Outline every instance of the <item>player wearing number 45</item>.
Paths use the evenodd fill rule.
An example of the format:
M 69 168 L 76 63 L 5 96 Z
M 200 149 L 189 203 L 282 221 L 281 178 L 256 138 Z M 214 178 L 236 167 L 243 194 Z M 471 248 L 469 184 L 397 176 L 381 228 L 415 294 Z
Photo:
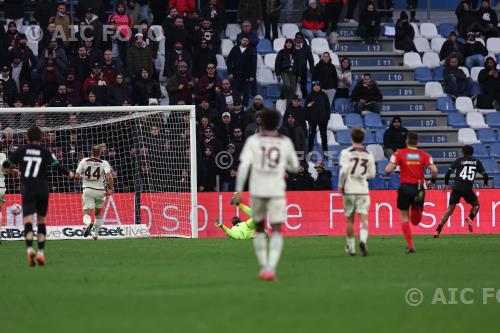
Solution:
M 96 145 L 92 147 L 91 157 L 85 158 L 81 160 L 77 168 L 75 178 L 83 181 L 83 194 L 82 198 L 83 210 L 83 222 L 87 227 L 84 233 L 84 237 L 88 237 L 94 228 L 94 234 L 93 239 L 97 241 L 100 228 L 102 224 L 102 208 L 105 202 L 105 197 L 113 193 L 114 181 L 109 163 L 101 158 L 101 145 Z M 92 210 L 94 210 L 94 216 L 95 220 L 93 222 L 91 216 Z M 105 182 L 108 185 L 105 187 Z
M 339 190 L 343 195 L 344 209 L 347 220 L 347 243 L 345 249 L 352 257 L 356 254 L 354 245 L 355 241 L 354 235 L 353 224 L 356 212 L 360 217 L 360 249 L 363 256 L 368 256 L 367 244 L 368 234 L 368 215 L 370 204 L 369 188 L 367 180 L 373 178 L 376 173 L 375 163 L 373 155 L 362 145 L 365 135 L 364 129 L 354 128 L 351 131 L 351 136 L 352 146 L 341 151 L 339 166 L 340 164 L 339 182 Z
M 472 222 L 479 211 L 479 204 L 478 199 L 473 189 L 473 183 L 477 174 L 483 175 L 484 187 L 488 187 L 488 176 L 481 161 L 473 157 L 474 150 L 472 146 L 467 145 L 462 147 L 463 156 L 455 160 L 448 170 L 445 176 L 445 184 L 443 187 L 443 191 L 447 191 L 449 179 L 452 173 L 456 174 L 452 192 L 449 199 L 449 205 L 447 210 L 443 216 L 434 234 L 434 239 L 439 237 L 443 227 L 453 213 L 456 206 L 460 201 L 462 196 L 466 202 L 471 205 L 471 210 L 469 216 L 465 218 L 469 231 L 473 233 L 473 227 Z
M 46 263 L 44 252 L 46 233 L 45 218 L 47 213 L 49 202 L 49 187 L 47 173 L 47 169 L 50 165 L 56 170 L 72 179 L 75 175 L 65 167 L 61 165 L 52 152 L 48 149 L 40 145 L 42 138 L 42 130 L 35 126 L 28 129 L 27 134 L 28 144 L 19 148 L 11 154 L 3 164 L 3 167 L 12 171 L 18 176 L 20 170 L 14 169 L 17 164 L 20 169 L 23 219 L 28 258 L 28 265 L 32 267 L 38 264 L 42 266 Z M 37 213 L 37 227 L 38 252 L 36 256 L 33 247 L 34 232 L 33 231 L 33 215 Z

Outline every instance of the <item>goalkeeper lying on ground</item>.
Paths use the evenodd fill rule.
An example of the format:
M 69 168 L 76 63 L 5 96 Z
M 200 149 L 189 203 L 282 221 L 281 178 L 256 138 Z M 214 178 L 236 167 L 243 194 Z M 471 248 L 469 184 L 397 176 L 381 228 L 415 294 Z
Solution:
M 244 213 L 250 217 L 247 221 L 243 222 L 239 217 L 235 216 L 232 219 L 232 228 L 228 228 L 222 224 L 222 223 L 218 218 L 216 221 L 216 226 L 220 228 L 225 234 L 231 238 L 240 240 L 245 239 L 252 239 L 256 228 L 255 224 L 252 218 L 252 212 L 251 208 L 241 203 L 241 199 L 240 194 L 236 192 L 233 196 L 231 200 L 231 205 L 235 205 L 239 207 Z

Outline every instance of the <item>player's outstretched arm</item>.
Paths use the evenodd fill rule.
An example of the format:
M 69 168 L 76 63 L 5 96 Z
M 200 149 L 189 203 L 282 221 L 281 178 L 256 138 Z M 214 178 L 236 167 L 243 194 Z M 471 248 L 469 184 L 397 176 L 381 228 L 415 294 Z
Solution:
M 431 171 L 431 178 L 429 186 L 429 188 L 433 189 L 435 184 L 437 180 L 438 174 L 438 169 L 435 164 L 431 164 L 426 167 Z
M 21 173 L 19 169 L 15 168 L 8 168 L 2 167 L 2 172 L 5 174 L 12 174 L 16 179 L 20 178 Z
M 447 191 L 448 189 L 449 180 L 452 173 L 456 172 L 456 170 L 451 167 L 450 167 L 447 171 L 445 175 L 444 184 L 444 185 L 442 189 L 443 191 Z

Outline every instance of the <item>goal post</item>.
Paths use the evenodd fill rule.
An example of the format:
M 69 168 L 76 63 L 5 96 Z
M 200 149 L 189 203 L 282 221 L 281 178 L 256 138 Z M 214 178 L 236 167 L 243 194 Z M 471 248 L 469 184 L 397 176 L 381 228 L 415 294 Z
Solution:
M 92 146 L 101 145 L 102 158 L 109 161 L 112 168 L 116 191 L 108 197 L 103 207 L 103 225 L 147 224 L 151 237 L 175 237 L 198 238 L 197 191 L 197 147 L 195 105 L 180 105 L 176 106 L 77 107 L 2 109 L 0 113 L 0 123 L 2 135 L 0 150 L 7 155 L 27 142 L 25 133 L 30 126 L 38 125 L 44 133 L 43 144 L 53 152 L 63 165 L 74 171 L 82 158 L 90 156 Z M 82 215 L 82 190 L 80 181 L 70 180 L 50 169 L 48 173 L 51 192 L 47 226 L 83 226 Z M 9 213 L 9 207 L 20 203 L 19 181 L 6 175 L 6 198 L 3 223 L 4 227 L 20 227 L 20 218 Z M 90 174 L 83 177 L 94 177 Z

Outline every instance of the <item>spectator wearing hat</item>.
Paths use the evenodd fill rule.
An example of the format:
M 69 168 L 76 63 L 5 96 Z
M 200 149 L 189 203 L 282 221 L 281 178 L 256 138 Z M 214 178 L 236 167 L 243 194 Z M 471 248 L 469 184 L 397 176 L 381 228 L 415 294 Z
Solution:
M 302 27 L 301 31 L 304 36 L 310 41 L 314 38 L 322 38 L 327 36 L 323 30 L 325 26 L 325 22 L 323 20 L 323 14 L 316 0 L 308 0 L 308 7 L 303 11 L 302 16 L 301 23 L 302 21 Z
M 277 80 L 283 82 L 282 89 L 282 93 L 284 98 L 289 103 L 296 94 L 296 90 L 297 82 L 301 79 L 298 75 L 298 71 L 296 59 L 296 54 L 294 44 L 292 39 L 286 39 L 285 42 L 284 48 L 278 52 L 275 61 L 275 72 Z
M 337 69 L 333 63 L 329 52 L 323 52 L 320 60 L 314 68 L 312 76 L 312 81 L 320 81 L 322 89 L 327 95 L 329 100 L 330 105 L 332 105 L 338 85 Z
M 475 33 L 468 31 L 465 44 L 463 44 L 462 49 L 462 53 L 465 59 L 465 66 L 471 69 L 472 67 L 479 66 L 483 65 L 485 57 L 488 53 L 488 51 L 484 45 L 480 42 L 476 40 Z
M 247 113 L 244 109 L 242 104 L 241 101 L 236 101 L 238 102 L 235 102 L 233 110 L 231 112 L 230 111 L 232 120 L 231 122 L 233 126 L 237 126 L 243 128 L 245 128 L 251 121 Z
M 128 76 L 134 79 L 140 76 L 140 72 L 144 67 L 149 71 L 147 72 L 153 73 L 155 69 L 154 66 L 151 48 L 144 42 L 143 35 L 139 33 L 136 33 L 134 43 L 128 48 L 127 59 L 127 70 Z
M 114 81 L 108 88 L 108 101 L 109 105 L 114 106 L 121 106 L 125 100 L 132 101 L 132 95 L 131 90 L 128 85 L 124 81 L 124 76 L 121 74 L 117 74 Z
M 211 21 L 214 28 L 218 31 L 225 31 L 227 25 L 226 14 L 225 8 L 220 0 L 208 0 L 201 8 L 201 13 L 202 17 L 208 17 Z
M 406 138 L 409 131 L 404 127 L 402 125 L 401 117 L 397 116 L 394 116 L 388 129 L 384 133 L 383 141 L 384 145 L 384 153 L 387 158 L 390 158 L 394 152 L 395 152 L 399 149 L 403 149 L 406 148 Z
M 69 99 L 72 106 L 80 106 L 82 103 L 82 96 L 83 90 L 81 81 L 76 80 L 75 70 L 72 68 L 68 68 L 65 75 L 65 83 L 67 90 L 67 94 Z
M 67 93 L 67 88 L 65 83 L 62 83 L 58 85 L 58 90 L 56 95 L 50 99 L 49 104 L 48 102 L 48 107 L 65 107 L 72 106 L 71 102 Z
M 381 104 L 383 97 L 375 81 L 374 81 L 369 73 L 365 73 L 362 78 L 357 83 L 351 94 L 351 99 L 353 103 L 353 108 L 355 112 L 360 114 L 368 111 L 376 113 L 380 113 Z
M 299 165 L 299 169 L 297 174 L 289 174 L 287 181 L 287 191 L 309 191 L 314 190 L 314 180 L 308 170 L 307 162 L 301 161 Z
M 150 99 L 156 99 L 160 98 L 161 94 L 159 85 L 158 81 L 152 78 L 147 68 L 143 68 L 141 72 L 141 78 L 135 82 L 134 88 L 133 92 L 138 105 L 152 105 L 148 103 Z
M 325 170 L 325 167 L 323 162 L 319 162 L 314 167 L 317 173 L 317 177 L 315 181 L 314 182 L 314 189 L 317 191 L 330 191 L 332 188 L 332 182 L 331 184 L 332 175 L 331 171 L 327 170 Z
M 117 28 L 119 34 L 117 40 L 116 38 L 116 43 L 118 47 L 119 55 L 121 60 L 125 65 L 127 54 L 127 50 L 131 36 L 131 30 L 135 24 L 140 22 L 134 22 L 131 16 L 127 14 L 126 6 L 124 2 L 119 1 L 116 5 L 115 10 L 113 14 L 108 17 L 108 23 L 112 20 L 116 24 Z
M 331 109 L 327 94 L 321 90 L 321 83 L 318 81 L 312 81 L 312 90 L 305 102 L 308 118 L 310 131 L 308 138 L 308 153 L 313 151 L 314 142 L 316 138 L 317 128 L 319 128 L 322 144 L 323 154 L 326 154 L 328 150 L 327 137 L 327 127 L 330 116 L 330 109 Z
M 170 50 L 166 53 L 165 60 L 164 72 L 164 76 L 169 77 L 174 75 L 180 62 L 185 62 L 190 70 L 192 64 L 192 60 L 190 52 L 185 48 L 182 41 L 179 40 L 174 43 L 174 48 Z
M 232 88 L 231 82 L 227 79 L 223 79 L 221 83 L 221 91 L 217 95 L 216 99 L 215 108 L 220 116 L 224 112 L 229 112 L 233 110 L 235 103 L 241 100 L 239 92 Z
M 107 18 L 106 13 L 106 2 L 101 0 L 87 0 L 83 1 L 78 1 L 76 8 L 76 15 L 82 22 L 85 18 L 86 11 L 90 11 L 94 14 L 98 16 L 99 20 L 103 21 Z
M 255 120 L 255 116 L 257 112 L 262 112 L 269 109 L 263 104 L 263 97 L 260 95 L 256 95 L 254 98 L 252 105 L 246 110 L 246 113 L 248 122 L 252 122 Z
M 302 97 L 307 96 L 307 83 L 308 71 L 308 64 L 311 71 L 314 67 L 314 60 L 310 46 L 304 41 L 304 35 L 300 32 L 295 34 L 294 44 L 295 46 L 296 60 L 296 64 L 298 71 L 298 75 L 302 78 L 299 83 L 301 88 Z
M 102 71 L 101 65 L 96 62 L 91 67 L 91 74 L 87 77 L 83 83 L 83 91 L 84 95 L 88 95 L 88 92 L 92 89 L 96 96 L 99 103 L 103 103 L 107 95 L 107 84 L 104 78 Z
M 10 21 L 7 26 L 7 31 L 2 41 L 3 45 L 3 49 L 4 48 L 8 51 L 9 51 L 15 47 L 16 45 L 19 34 L 20 34 L 17 28 L 15 21 Z
M 99 47 L 102 40 L 103 28 L 103 26 L 98 16 L 94 13 L 94 9 L 92 7 L 88 7 L 85 11 L 84 16 L 84 21 L 86 26 L 89 26 L 90 33 L 93 38 L 94 46 Z
M 301 126 L 299 126 L 295 118 L 292 114 L 288 114 L 286 118 L 284 118 L 283 124 L 279 131 L 282 134 L 290 138 L 294 145 L 295 150 L 299 152 L 303 152 L 305 147 L 305 135 L 303 130 Z
M 246 36 L 241 39 L 241 44 L 233 47 L 230 52 L 227 59 L 227 66 L 230 79 L 234 85 L 236 90 L 240 93 L 243 99 L 243 104 L 247 105 L 249 100 L 251 85 L 255 80 L 257 67 L 257 58 L 256 49 L 249 47 L 249 40 Z
M 237 16 L 237 20 L 240 21 L 247 20 L 251 23 L 255 30 L 261 24 L 263 17 L 263 8 L 261 0 L 248 0 L 246 1 L 240 1 L 238 7 Z
M 216 69 L 216 65 L 213 63 L 208 63 L 206 66 L 205 74 L 196 82 L 195 87 L 195 103 L 199 104 L 203 99 L 207 100 L 211 107 L 215 107 L 215 103 L 217 94 L 220 90 L 221 85 L 222 81 L 217 74 Z
M 307 112 L 305 108 L 301 105 L 301 100 L 302 98 L 298 95 L 296 95 L 288 105 L 283 116 L 283 119 L 287 119 L 289 115 L 293 115 L 295 119 L 297 124 L 301 127 L 302 127 L 305 137 L 307 137 L 308 132 L 307 131 L 307 122 L 306 124 L 307 116 Z
M 249 138 L 251 136 L 262 131 L 262 112 L 257 112 L 255 116 L 255 121 L 251 123 L 245 128 L 244 135 L 245 140 Z
M 71 24 L 71 20 L 69 16 L 66 11 L 66 3 L 62 2 L 61 2 L 57 4 L 57 5 L 54 22 L 59 29 L 61 29 L 61 27 L 64 34 L 62 38 L 62 44 L 65 49 L 69 46 L 69 39 L 71 36 L 70 26 Z
M 176 74 L 171 76 L 168 81 L 166 88 L 169 94 L 170 105 L 176 105 L 178 101 L 183 101 L 187 104 L 192 104 L 193 102 L 192 95 L 194 84 L 192 77 L 189 75 L 189 71 L 188 66 L 186 62 L 180 61 L 177 66 L 177 70 Z
M 34 17 L 42 29 L 46 28 L 49 22 L 49 18 L 56 16 L 57 10 L 57 2 L 54 0 L 39 0 L 34 8 Z M 86 3 L 83 1 L 79 3 Z M 19 3 L 19 1 L 16 2 Z

